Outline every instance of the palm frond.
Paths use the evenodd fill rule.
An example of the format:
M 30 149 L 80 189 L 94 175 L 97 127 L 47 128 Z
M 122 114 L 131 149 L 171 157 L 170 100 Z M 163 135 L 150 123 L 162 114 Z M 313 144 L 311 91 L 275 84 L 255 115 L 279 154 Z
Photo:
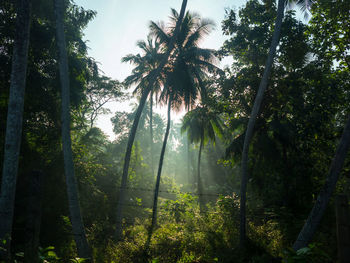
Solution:
M 167 33 L 164 28 L 164 25 L 155 23 L 156 22 L 151 21 L 149 26 L 151 35 L 155 37 L 162 45 L 166 45 L 168 44 L 170 40 L 170 36 Z
M 187 39 L 184 49 L 189 48 L 193 46 L 197 46 L 206 34 L 207 35 L 215 29 L 215 22 L 209 19 L 200 19 L 200 23 L 195 26 L 195 30 L 187 37 Z

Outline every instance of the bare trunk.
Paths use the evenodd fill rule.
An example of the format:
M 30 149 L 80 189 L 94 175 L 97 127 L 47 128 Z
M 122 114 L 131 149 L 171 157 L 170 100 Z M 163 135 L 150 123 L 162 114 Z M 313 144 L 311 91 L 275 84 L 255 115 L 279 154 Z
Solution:
M 115 237 L 116 241 L 120 241 L 122 238 L 122 226 L 123 210 L 123 206 L 125 199 L 127 179 L 131 156 L 133 143 L 135 138 L 138 125 L 139 121 L 149 93 L 151 88 L 147 88 L 142 95 L 140 100 L 139 105 L 136 111 L 135 116 L 132 127 L 130 131 L 126 152 L 124 162 L 123 172 L 121 184 L 117 206 L 116 222 L 116 226 Z
M 146 250 L 147 252 L 150 242 L 157 219 L 157 206 L 159 190 L 161 175 L 164 157 L 168 138 L 170 129 L 170 124 L 171 118 L 170 120 L 171 107 L 171 103 L 172 103 L 171 99 L 169 99 L 168 106 L 168 117 L 166 130 L 165 134 L 162 148 L 160 157 L 158 170 L 155 188 L 154 194 L 154 198 L 152 216 L 152 220 L 151 225 L 149 231 L 148 238 L 146 244 Z
M 16 29 L 12 59 L 9 102 L 8 107 L 7 120 L 2 177 L 0 204 L 0 241 L 6 239 L 7 241 L 6 247 L 9 248 L 12 231 L 13 218 L 17 176 L 22 132 L 22 124 L 26 78 L 28 49 L 30 32 L 30 24 L 31 0 L 19 0 L 17 3 L 17 10 Z M 4 245 L 1 241 L 0 246 Z
M 125 189 L 128 175 L 128 171 L 130 159 L 132 145 L 134 141 L 135 136 L 138 123 L 134 121 L 132 129 L 129 138 L 125 157 L 124 166 L 121 185 L 117 207 L 116 226 L 115 239 L 119 242 L 122 238 L 122 222 L 123 204 L 125 197 Z M 170 41 L 168 50 L 163 59 L 155 71 L 150 78 L 148 90 L 142 95 L 146 95 L 143 103 L 144 104 L 150 91 L 161 72 L 164 67 L 168 61 L 170 55 L 175 46 L 175 41 L 181 25 L 183 19 L 187 4 L 187 0 L 183 0 L 182 4 L 181 9 L 174 33 Z M 142 96 L 140 103 L 142 103 Z M 141 111 L 141 113 L 144 106 L 143 105 Z
M 150 140 L 151 162 L 151 166 L 152 176 L 154 176 L 154 160 L 153 156 L 154 152 L 153 145 L 153 92 L 151 92 L 150 97 L 150 112 L 149 116 L 150 128 Z
M 324 213 L 329 202 L 331 196 L 335 188 L 337 182 L 344 162 L 348 151 L 350 146 L 350 116 L 349 116 L 336 152 L 331 165 L 328 176 L 323 188 L 320 192 L 314 205 L 308 217 L 293 246 L 293 249 L 296 251 L 301 248 L 306 247 L 314 234 L 319 223 Z
M 276 51 L 277 46 L 279 42 L 280 35 L 282 22 L 284 14 L 285 0 L 279 0 L 278 3 L 277 15 L 275 23 L 275 28 L 264 72 L 262 79 L 260 83 L 257 95 L 255 99 L 251 115 L 249 120 L 248 125 L 245 136 L 243 149 L 242 156 L 241 171 L 240 206 L 240 245 L 243 247 L 246 239 L 246 192 L 248 177 L 247 171 L 249 147 L 253 132 L 256 120 L 263 98 L 264 92 L 267 86 L 269 77 L 271 72 L 273 61 Z
M 55 0 L 56 29 L 56 33 L 59 56 L 59 68 L 61 87 L 62 109 L 62 142 L 64 162 L 64 169 L 66 177 L 66 181 L 68 198 L 70 215 L 70 219 L 72 224 L 72 229 L 77 248 L 78 256 L 82 258 L 92 258 L 86 237 L 82 218 L 78 195 L 78 189 L 74 170 L 74 166 L 71 146 L 70 127 L 70 89 L 68 69 L 68 60 L 67 55 L 63 21 L 64 11 L 64 0 Z

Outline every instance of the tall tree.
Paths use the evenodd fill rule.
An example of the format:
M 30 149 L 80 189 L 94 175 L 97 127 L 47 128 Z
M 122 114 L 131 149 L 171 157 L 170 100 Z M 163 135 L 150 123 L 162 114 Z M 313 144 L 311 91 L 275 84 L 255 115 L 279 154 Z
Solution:
M 0 240 L 7 240 L 7 246 L 11 238 L 13 219 L 17 176 L 22 132 L 22 126 L 25 88 L 26 82 L 27 63 L 30 29 L 31 5 L 31 0 L 17 0 L 17 7 L 16 30 L 12 59 L 12 64 L 10 86 L 10 94 L 8 106 L 7 120 L 2 177 L 0 203 Z
M 157 80 L 159 78 L 164 67 L 168 62 L 168 60 L 175 46 L 175 38 L 179 32 L 180 28 L 185 12 L 187 4 L 187 0 L 183 0 L 182 3 L 179 19 L 176 24 L 173 37 L 171 39 L 168 48 L 165 53 L 162 57 L 158 66 L 150 75 L 148 81 L 146 88 L 142 93 L 138 108 L 135 114 L 135 118 L 130 132 L 126 151 L 123 170 L 121 185 L 119 193 L 119 197 L 117 206 L 116 225 L 115 237 L 117 241 L 121 240 L 122 236 L 122 220 L 123 204 L 125 199 L 126 185 L 128 176 L 128 172 L 132 147 L 135 137 L 139 119 L 144 106 L 151 89 Z
M 350 29 L 349 27 L 350 19 L 349 15 L 350 7 L 347 1 L 339 1 L 333 2 L 323 0 L 315 2 L 312 10 L 313 16 L 309 24 L 309 32 L 311 33 L 313 45 L 313 51 L 316 56 L 318 61 L 324 61 L 325 64 L 331 62 L 334 67 L 337 81 L 347 90 L 349 86 L 350 55 L 349 53 L 350 45 L 349 41 L 350 35 Z M 334 191 L 339 178 L 340 173 L 349 150 L 350 144 L 350 115 L 345 126 L 334 157 L 331 164 L 326 181 L 318 196 L 312 209 L 293 246 L 293 250 L 297 250 L 307 246 L 314 234 L 324 214 L 332 194 Z M 345 82 L 342 80 L 345 76 Z M 334 61 L 338 63 L 334 65 Z
M 161 27 L 161 25 L 152 22 L 151 27 L 152 33 L 158 37 L 165 46 L 170 45 L 175 36 L 175 49 L 171 57 L 166 73 L 166 84 L 159 99 L 168 102 L 168 122 L 160 158 L 154 193 L 154 197 L 151 226 L 149 230 L 148 239 L 145 246 L 147 251 L 157 219 L 157 209 L 158 195 L 163 162 L 170 126 L 170 114 L 171 108 L 179 109 L 183 106 L 188 109 L 193 106 L 200 93 L 205 94 L 205 88 L 202 84 L 202 80 L 208 72 L 221 72 L 213 63 L 216 57 L 213 50 L 199 48 L 198 45 L 204 35 L 209 33 L 213 27 L 213 22 L 207 19 L 201 19 L 198 15 L 187 12 L 183 19 L 178 36 L 174 30 L 175 26 L 171 24 L 168 30 Z M 173 8 L 171 20 L 177 25 L 182 17 Z
M 218 117 L 214 112 L 209 110 L 207 106 L 196 106 L 198 107 L 184 115 L 183 122 L 181 129 L 181 132 L 187 132 L 189 142 L 194 143 L 199 143 L 199 147 L 197 169 L 197 192 L 199 196 L 199 201 L 201 209 L 202 209 L 204 203 L 203 200 L 203 183 L 201 179 L 200 172 L 200 167 L 202 150 L 204 146 L 209 140 L 215 143 L 216 134 L 220 136 L 222 135 L 222 126 L 220 121 Z
M 247 170 L 248 162 L 248 154 L 249 150 L 250 142 L 252 138 L 256 119 L 259 113 L 264 93 L 266 89 L 270 75 L 276 51 L 280 36 L 285 7 L 288 2 L 293 2 L 295 1 L 282 0 L 278 0 L 277 13 L 274 31 L 268 55 L 265 66 L 265 69 L 258 90 L 253 106 L 252 111 L 250 116 L 245 134 L 243 148 L 241 166 L 241 176 L 240 199 L 240 243 L 243 247 L 246 239 L 246 193 L 248 178 Z M 310 7 L 311 1 L 307 0 L 298 0 L 297 3 L 305 7 L 304 10 L 308 9 Z
M 64 162 L 64 169 L 66 177 L 66 182 L 70 215 L 72 225 L 72 229 L 77 248 L 78 256 L 84 258 L 91 258 L 91 255 L 85 232 L 79 201 L 77 183 L 75 175 L 71 144 L 70 129 L 70 87 L 68 71 L 68 62 L 64 29 L 64 0 L 55 0 L 56 31 L 56 35 L 59 58 L 58 57 L 61 88 L 61 98 L 62 102 L 61 106 L 62 136 L 62 142 Z
M 152 36 L 148 34 L 147 42 L 141 40 L 137 42 L 137 46 L 141 49 L 143 53 L 142 55 L 138 54 L 136 55 L 130 54 L 122 58 L 122 62 L 127 62 L 132 63 L 135 67 L 132 72 L 132 75 L 128 76 L 125 80 L 125 84 L 129 86 L 137 83 L 138 84 L 134 91 L 134 94 L 141 93 L 141 97 L 145 89 L 147 89 L 148 79 L 152 73 L 158 66 L 162 55 L 161 52 L 161 47 L 159 41 Z M 160 77 L 155 83 L 149 92 L 149 99 L 150 103 L 149 114 L 150 138 L 150 142 L 151 166 L 152 174 L 154 174 L 153 149 L 153 96 L 159 93 L 162 85 L 162 81 Z

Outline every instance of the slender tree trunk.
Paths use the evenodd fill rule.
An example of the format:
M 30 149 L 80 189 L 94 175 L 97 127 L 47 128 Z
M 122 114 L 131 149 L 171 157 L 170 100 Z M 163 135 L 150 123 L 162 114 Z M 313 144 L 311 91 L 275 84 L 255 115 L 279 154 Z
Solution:
M 337 182 L 344 162 L 348 151 L 350 146 L 350 116 L 349 116 L 340 141 L 331 165 L 328 176 L 324 185 L 318 196 L 316 201 L 308 217 L 293 246 L 293 249 L 296 251 L 301 248 L 306 247 L 314 234 L 319 223 L 324 213 L 329 202 L 331 196 L 335 188 Z
M 150 134 L 150 142 L 151 166 L 152 176 L 154 176 L 154 160 L 153 156 L 154 152 L 153 145 L 153 91 L 151 91 L 150 98 L 150 111 L 149 116 Z
M 148 89 L 144 93 L 140 101 L 140 104 L 136 114 L 132 129 L 130 133 L 126 153 L 125 155 L 123 172 L 121 185 L 117 207 L 116 226 L 115 237 L 116 241 L 120 241 L 122 238 L 122 221 L 123 205 L 125 197 L 125 190 L 128 174 L 128 170 L 130 161 L 131 151 L 135 136 L 138 124 L 137 116 L 138 112 L 141 114 L 143 108 L 148 95 L 150 91 L 161 72 L 164 67 L 168 61 L 168 59 L 175 46 L 175 41 L 181 25 L 183 19 L 187 4 L 187 0 L 183 0 L 178 20 L 172 37 L 169 44 L 169 48 L 163 58 L 161 62 L 157 68 L 153 73 L 150 79 Z M 143 104 L 140 110 L 139 112 L 140 105 Z
M 203 198 L 203 192 L 202 183 L 200 175 L 200 169 L 201 155 L 203 147 L 203 143 L 204 139 L 203 137 L 204 135 L 202 134 L 201 138 L 199 151 L 198 156 L 197 179 L 197 189 L 199 201 L 200 209 L 201 212 L 203 209 L 203 203 L 204 205 Z
M 172 101 L 173 100 L 169 99 L 168 106 L 168 117 L 166 130 L 165 134 L 162 148 L 160 157 L 158 170 L 154 194 L 154 198 L 152 216 L 152 220 L 151 225 L 149 229 L 148 237 L 145 248 L 147 252 L 150 242 L 157 219 L 157 206 L 159 190 L 161 175 L 164 157 L 168 138 L 170 129 L 170 125 L 171 119 L 170 120 L 171 109 L 171 105 Z
M 16 29 L 12 59 L 12 63 L 9 100 L 7 118 L 7 122 L 4 153 L 0 202 L 0 241 L 7 239 L 6 247 L 9 248 L 12 231 L 13 218 L 17 176 L 22 132 L 22 127 L 25 87 L 26 83 L 27 61 L 29 41 L 30 31 L 31 0 L 17 0 L 17 10 Z M 4 245 L 1 241 L 0 247 Z
M 115 237 L 116 241 L 120 241 L 122 238 L 122 227 L 123 209 L 123 205 L 125 200 L 126 188 L 128 173 L 133 145 L 139 121 L 149 93 L 151 92 L 149 86 L 144 92 L 141 97 L 138 107 L 136 111 L 135 116 L 132 127 L 130 131 L 129 136 L 125 157 L 124 162 L 123 173 L 119 195 L 117 206 L 116 224 L 116 228 Z
M 276 51 L 277 46 L 279 42 L 280 35 L 282 22 L 284 14 L 285 0 L 279 0 L 278 3 L 277 15 L 275 23 L 275 29 L 274 31 L 264 72 L 254 103 L 251 115 L 248 124 L 245 136 L 242 155 L 241 171 L 240 206 L 240 244 L 243 248 L 246 238 L 246 192 L 248 177 L 247 171 L 249 147 L 253 132 L 256 120 L 263 98 L 264 92 L 267 86 L 269 77 L 271 72 L 273 61 Z
M 74 171 L 74 166 L 71 146 L 70 127 L 70 89 L 68 69 L 68 60 L 67 55 L 63 21 L 64 11 L 64 0 L 55 0 L 56 30 L 57 43 L 59 54 L 59 68 L 61 87 L 62 107 L 61 111 L 62 117 L 61 116 L 62 124 L 62 142 L 64 162 L 64 169 L 66 177 L 66 181 L 68 198 L 71 223 L 72 223 L 72 229 L 77 248 L 78 256 L 82 258 L 91 258 L 90 250 L 88 244 L 85 233 L 83 221 L 81 214 L 80 204 L 79 203 L 77 182 Z

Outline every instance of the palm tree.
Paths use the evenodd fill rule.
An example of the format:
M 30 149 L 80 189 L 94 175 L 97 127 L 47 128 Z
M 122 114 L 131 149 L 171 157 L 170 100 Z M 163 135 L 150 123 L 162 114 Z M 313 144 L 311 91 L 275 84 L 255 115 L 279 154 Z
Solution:
M 206 106 L 199 106 L 186 114 L 183 119 L 183 123 L 181 129 L 181 133 L 187 132 L 189 142 L 199 144 L 198 160 L 197 169 L 197 190 L 199 197 L 199 203 L 202 210 L 204 202 L 203 201 L 203 190 L 202 183 L 200 175 L 200 170 L 201 154 L 203 147 L 207 144 L 209 140 L 215 143 L 216 134 L 220 136 L 222 135 L 222 125 L 220 120 L 217 115 Z
M 59 60 L 59 68 L 61 87 L 62 107 L 61 111 L 62 117 L 62 142 L 64 162 L 64 169 L 66 177 L 66 181 L 70 216 L 74 236 L 77 248 L 78 256 L 82 258 L 91 258 L 89 246 L 87 241 L 79 203 L 77 183 L 74 171 L 74 166 L 71 146 L 70 127 L 70 88 L 68 70 L 68 63 L 64 30 L 63 15 L 64 17 L 64 0 L 55 0 L 56 31 L 56 36 L 59 55 L 58 62 Z
M 19 156 L 22 132 L 22 126 L 24 99 L 26 81 L 27 61 L 29 41 L 30 32 L 31 0 L 17 0 L 17 7 L 16 30 L 12 59 L 12 64 L 10 86 L 10 91 L 8 107 L 7 122 L 5 142 L 0 201 L 0 240 L 6 240 L 8 248 L 11 238 L 15 197 L 18 168 Z M 5 245 L 1 242 L 1 246 Z
M 253 134 L 255 124 L 257 116 L 260 110 L 260 108 L 263 98 L 264 92 L 268 84 L 269 77 L 271 72 L 272 66 L 280 36 L 281 28 L 284 15 L 284 11 L 287 4 L 295 2 L 300 5 L 302 10 L 307 11 L 310 7 L 313 0 L 299 0 L 295 1 L 291 0 L 278 0 L 277 14 L 275 22 L 275 27 L 263 75 L 258 90 L 254 103 L 252 111 L 245 134 L 242 154 L 241 169 L 240 206 L 240 243 L 243 248 L 246 238 L 246 192 L 248 177 L 247 173 L 248 155 L 249 147 Z
M 161 78 L 162 72 L 164 68 L 168 62 L 170 56 L 175 46 L 175 40 L 180 28 L 185 12 L 187 4 L 187 0 L 183 0 L 180 12 L 179 19 L 176 24 L 174 29 L 173 36 L 170 40 L 169 44 L 165 53 L 161 56 L 160 61 L 156 68 L 157 69 L 152 70 L 148 76 L 140 79 L 145 80 L 140 87 L 144 87 L 139 104 L 139 106 L 135 114 L 135 118 L 130 132 L 127 147 L 125 156 L 121 186 L 119 193 L 119 197 L 117 207 L 116 224 L 116 228 L 115 237 L 117 241 L 121 240 L 122 236 L 122 219 L 123 205 L 125 197 L 125 191 L 128 174 L 131 153 L 132 147 L 135 137 L 139 119 L 144 106 L 148 96 L 152 88 L 157 81 Z
M 209 33 L 213 28 L 213 22 L 207 19 L 201 19 L 199 15 L 187 12 L 183 19 L 179 34 L 175 39 L 175 44 L 176 48 L 171 56 L 170 61 L 166 69 L 166 82 L 160 97 L 162 101 L 168 104 L 168 116 L 166 132 L 164 138 L 158 169 L 155 189 L 152 216 L 152 220 L 145 248 L 147 251 L 154 228 L 156 224 L 158 195 L 163 162 L 170 126 L 170 114 L 172 108 L 179 109 L 183 106 L 188 109 L 194 104 L 200 92 L 205 94 L 204 87 L 202 84 L 202 78 L 209 72 L 217 72 L 221 70 L 212 64 L 216 59 L 214 51 L 209 49 L 203 49 L 198 47 L 199 42 L 203 36 Z M 181 17 L 173 8 L 171 19 L 173 24 L 166 29 L 160 25 L 153 22 L 151 24 L 151 31 L 161 42 L 164 46 L 168 46 L 174 35 L 174 24 L 177 24 Z
M 131 75 L 125 79 L 124 83 L 128 86 L 130 86 L 136 83 L 138 84 L 136 88 L 133 93 L 134 95 L 143 92 L 146 88 L 147 82 L 150 75 L 157 67 L 162 56 L 161 51 L 160 43 L 154 38 L 150 35 L 147 36 L 147 42 L 141 40 L 137 42 L 137 46 L 143 51 L 143 55 L 138 54 L 136 55 L 130 54 L 122 58 L 122 62 L 128 62 L 136 66 L 135 67 Z M 151 166 L 152 174 L 154 174 L 153 147 L 153 98 L 155 94 L 156 100 L 162 86 L 162 81 L 159 77 L 156 81 L 150 91 L 149 98 L 150 103 L 149 116 L 150 136 Z

